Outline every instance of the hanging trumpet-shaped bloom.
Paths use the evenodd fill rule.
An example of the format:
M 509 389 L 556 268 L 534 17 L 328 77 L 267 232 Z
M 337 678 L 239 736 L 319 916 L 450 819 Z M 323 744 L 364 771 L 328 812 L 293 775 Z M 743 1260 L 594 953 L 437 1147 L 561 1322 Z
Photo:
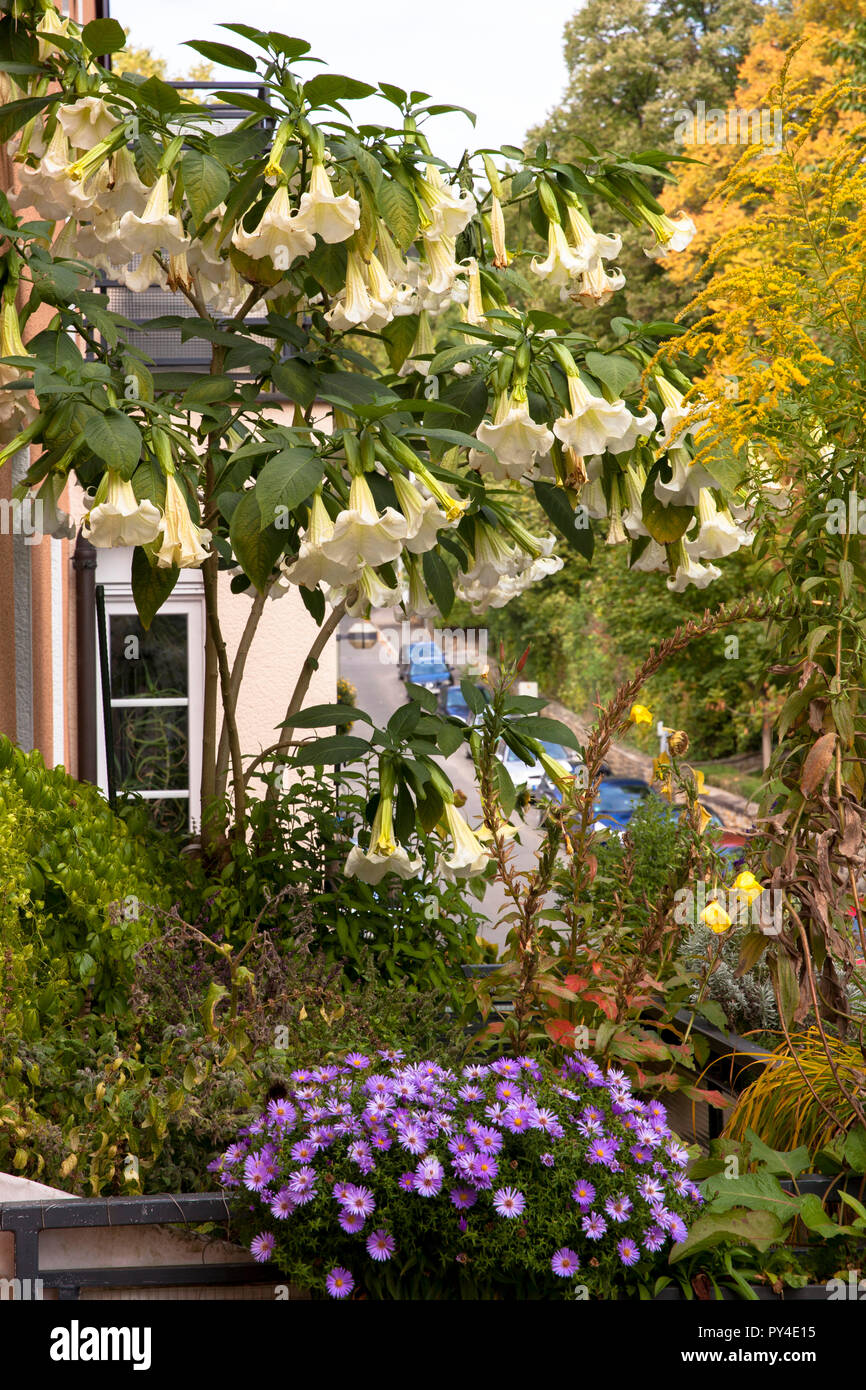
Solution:
M 701 489 L 712 488 L 715 484 L 714 480 L 700 464 L 696 464 L 686 449 L 673 447 L 668 450 L 667 457 L 672 469 L 672 477 L 665 483 L 660 473 L 656 478 L 654 484 L 654 492 L 657 499 L 667 506 L 673 503 L 694 506 L 698 504 Z
M 420 560 L 409 554 L 404 554 L 403 561 L 405 565 L 408 581 L 408 591 L 404 591 L 402 599 L 402 608 L 407 618 L 427 619 L 439 616 L 439 609 L 430 596 L 424 583 Z
M 572 244 L 583 262 L 581 270 L 588 270 L 598 263 L 600 259 L 613 259 L 620 253 L 622 246 L 622 238 L 618 235 L 608 236 L 595 232 L 577 204 L 569 203 L 567 209 L 568 224 Z
M 591 266 L 581 272 L 575 290 L 571 293 L 564 289 L 561 293 L 563 297 L 567 296 L 585 307 L 604 307 L 618 290 L 623 288 L 626 282 L 624 274 L 620 271 L 606 272 L 600 260 L 596 260 Z
M 269 257 L 277 269 L 287 269 L 299 258 L 308 256 L 315 249 L 315 237 L 298 219 L 291 209 L 288 190 L 285 184 L 281 184 L 276 190 L 254 231 L 246 232 L 241 223 L 237 224 L 232 234 L 232 242 L 242 253 L 257 259 Z
M 421 857 L 411 858 L 406 850 L 396 840 L 393 823 L 393 796 L 395 781 L 393 770 L 384 759 L 380 765 L 380 798 L 371 830 L 369 850 L 365 851 L 355 845 L 350 852 L 345 867 L 345 877 L 357 877 L 364 882 L 378 884 L 387 873 L 394 873 L 403 880 L 417 876 L 422 866 Z
M 345 585 L 354 579 L 356 574 L 355 567 L 348 568 L 335 562 L 324 554 L 323 544 L 333 538 L 334 524 L 325 507 L 321 492 L 317 490 L 312 500 L 309 522 L 296 559 L 290 562 L 283 562 L 281 568 L 290 583 L 313 589 L 320 583 L 336 586 Z
M 453 237 L 442 236 L 436 239 L 425 239 L 426 271 L 426 288 L 433 295 L 445 295 L 451 292 L 458 269 L 455 257 L 455 241 Z
M 645 208 L 641 208 L 639 212 L 655 234 L 656 240 L 650 248 L 645 248 L 645 254 L 652 259 L 657 259 L 671 252 L 680 252 L 688 247 L 697 230 L 693 220 L 682 212 L 676 221 L 665 214 L 658 215 Z
M 428 373 L 430 361 L 435 354 L 435 346 L 429 316 L 426 311 L 422 311 L 419 316 L 418 328 L 411 352 L 399 369 L 399 375 L 406 376 L 416 372 L 424 376 Z
M 693 434 L 695 426 L 705 420 L 707 411 L 705 406 L 701 406 L 697 403 L 685 404 L 684 393 L 662 376 L 655 376 L 654 382 L 664 403 L 662 415 L 662 433 L 659 440 L 659 448 L 667 448 L 673 441 L 681 445 L 688 435 Z
M 69 37 L 69 18 L 61 20 L 55 8 L 51 5 L 45 10 L 40 18 L 37 28 L 39 60 L 43 63 L 58 47 L 52 40 L 52 36 Z
M 692 584 L 700 590 L 705 588 L 712 582 L 721 577 L 721 572 L 716 566 L 710 565 L 705 566 L 698 563 L 687 554 L 681 540 L 670 547 L 671 556 L 676 563 L 675 574 L 667 579 L 667 587 L 671 592 L 680 593 Z
M 643 502 L 643 492 L 646 482 L 646 473 L 642 466 L 627 466 L 624 477 L 620 480 L 624 484 L 626 505 L 623 511 L 623 523 L 631 537 L 645 536 L 649 534 L 642 520 Z
M 130 254 L 152 255 L 159 249 L 169 255 L 179 255 L 190 244 L 179 217 L 170 211 L 170 193 L 168 175 L 162 173 L 152 188 L 143 212 L 139 215 L 131 211 L 124 213 L 118 227 L 117 239 Z
M 72 517 L 59 508 L 59 499 L 67 483 L 67 477 L 57 473 L 49 473 L 37 494 L 30 494 L 37 508 L 38 528 L 42 534 L 59 539 L 74 539 L 77 529 Z
M 507 268 L 510 259 L 506 248 L 504 216 L 499 198 L 494 193 L 491 203 L 490 219 L 491 237 L 494 254 L 493 264 L 497 268 Z
M 114 132 L 119 123 L 118 117 L 112 114 L 102 99 L 97 96 L 86 96 L 70 105 L 62 105 L 58 108 L 57 117 L 71 145 L 75 148 L 89 151 Z
M 165 514 L 162 529 L 163 534 L 162 543 L 156 555 L 157 565 L 162 568 L 187 568 L 198 567 L 207 557 L 208 552 L 205 546 L 211 539 L 211 533 L 195 524 L 192 520 L 186 500 L 174 476 L 169 474 L 166 479 Z
M 380 575 L 366 564 L 361 569 L 356 582 L 350 587 L 343 587 L 342 593 L 347 599 L 346 614 L 355 617 L 366 617 L 372 609 L 382 609 L 393 608 L 402 601 L 402 594 L 399 586 L 392 587 L 384 581 Z M 333 590 L 328 599 L 333 603 L 338 601 L 336 597 L 338 590 Z
M 12 439 L 36 417 L 36 411 L 25 390 L 15 389 L 13 384 L 22 379 L 22 369 L 9 364 L 0 363 L 0 387 L 10 387 L 10 389 L 0 389 L 0 437 L 4 444 Z M 0 311 L 0 357 L 30 357 L 21 335 L 21 329 L 10 286 Z
M 302 228 L 309 233 L 320 236 L 326 243 L 337 243 L 347 240 L 360 226 L 360 204 L 349 192 L 337 196 L 323 163 L 314 163 L 311 173 L 309 189 L 301 195 L 299 209 L 295 219 L 296 228 Z
M 446 802 L 444 810 L 447 832 L 452 842 L 452 851 L 450 855 L 442 854 L 439 859 L 440 870 L 449 881 L 456 881 L 472 877 L 483 872 L 489 860 L 488 852 L 481 843 L 457 808 L 450 802 Z
M 552 286 L 563 285 L 584 269 L 584 258 L 582 253 L 568 243 L 562 226 L 558 222 L 550 221 L 548 227 L 548 255 L 544 261 L 535 256 L 531 263 L 531 270 L 542 278 L 549 279 Z
M 439 531 L 452 524 L 440 509 L 434 497 L 425 498 L 402 474 L 395 470 L 392 476 L 399 506 L 406 519 L 407 530 L 403 548 L 412 554 L 421 554 L 431 549 L 436 545 Z
M 433 165 L 428 165 L 424 176 L 419 180 L 418 189 L 428 214 L 428 225 L 423 228 L 423 234 L 426 240 L 436 240 L 444 237 L 455 239 L 465 228 L 475 212 L 475 200 L 470 192 L 459 193 L 445 184 L 438 169 Z
M 131 482 L 122 478 L 115 470 L 108 469 L 96 494 L 95 503 L 86 516 L 83 535 L 97 548 L 106 548 L 148 545 L 155 541 L 163 526 L 163 518 L 158 508 L 149 500 L 137 501 Z
M 567 379 L 571 409 L 571 414 L 560 418 L 554 423 L 553 432 L 560 441 L 580 455 L 600 454 L 609 444 L 623 438 L 631 427 L 634 418 L 623 401 L 609 402 L 602 397 L 593 396 L 584 385 L 578 375 L 569 374 Z
M 331 538 L 323 542 L 321 547 L 326 557 L 349 571 L 356 571 L 364 564 L 374 567 L 398 558 L 408 531 L 406 516 L 388 506 L 380 516 L 369 485 L 362 473 L 352 478 L 348 508 L 337 517 Z
M 649 409 L 642 417 L 632 415 L 630 424 L 624 435 L 619 439 L 609 441 L 606 447 L 612 453 L 618 455 L 628 452 L 633 449 L 639 440 L 649 438 L 657 424 L 657 416 Z
M 125 146 L 121 146 L 112 156 L 109 186 L 99 196 L 99 204 L 116 218 L 127 212 L 141 213 L 146 205 L 150 190 L 139 177 L 132 154 Z
M 499 480 L 521 478 L 534 463 L 537 456 L 546 456 L 554 443 L 554 436 L 546 425 L 537 423 L 531 418 L 525 389 L 516 388 L 512 395 L 504 394 L 499 399 L 493 423 L 483 422 L 477 428 L 476 435 L 480 442 L 495 450 L 493 455 L 477 450 L 470 451 L 469 462 L 483 473 Z
M 351 248 L 348 253 L 345 290 L 336 297 L 331 308 L 325 315 L 326 320 L 335 331 L 348 331 L 362 324 L 375 328 L 383 327 L 392 316 L 386 304 L 373 298 L 369 292 L 363 259 L 357 250 Z
M 651 539 L 640 555 L 630 566 L 631 570 L 639 572 L 662 572 L 668 569 L 667 555 L 663 545 Z
M 714 559 L 723 558 L 752 543 L 754 536 L 738 526 L 727 510 L 720 511 L 710 490 L 706 488 L 700 490 L 698 497 L 698 511 L 700 526 L 697 536 L 692 540 L 685 538 L 685 550 L 694 559 Z

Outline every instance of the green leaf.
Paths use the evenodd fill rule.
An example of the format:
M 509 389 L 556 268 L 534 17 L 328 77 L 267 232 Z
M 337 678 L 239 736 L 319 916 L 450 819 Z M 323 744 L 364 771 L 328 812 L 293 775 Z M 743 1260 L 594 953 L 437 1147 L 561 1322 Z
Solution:
M 215 402 L 228 402 L 233 397 L 237 383 L 227 375 L 199 375 L 199 377 L 185 391 L 180 404 L 182 408 L 194 410 L 199 406 Z
M 447 617 L 453 605 L 455 597 L 450 571 L 441 556 L 434 550 L 428 550 L 422 556 L 422 569 L 425 581 L 432 597 L 443 616 Z
M 321 766 L 354 762 L 370 752 L 370 744 L 365 740 L 354 736 L 342 734 L 315 740 L 300 747 L 292 758 L 293 763 L 298 766 Z
M 516 804 L 517 794 L 514 784 L 502 760 L 495 759 L 494 778 L 503 815 L 507 818 L 511 815 Z
M 713 1025 L 724 1032 L 728 1026 L 727 1018 L 721 1006 L 717 1001 L 705 1000 L 695 1006 L 695 1010 Z
M 669 1264 L 675 1264 L 687 1256 L 696 1254 L 727 1242 L 735 1243 L 746 1242 L 763 1251 L 781 1239 L 784 1227 L 776 1215 L 770 1211 L 737 1209 L 723 1213 L 712 1212 L 697 1218 L 693 1223 L 685 1240 L 672 1248 L 669 1257 Z
M 786 1027 L 790 1028 L 800 999 L 800 992 L 793 963 L 787 955 L 777 954 L 769 957 L 768 966 L 771 978 L 776 986 L 781 1011 Z
M 347 252 L 345 243 L 328 243 L 320 241 L 304 264 L 304 273 L 322 285 L 329 294 L 335 295 L 344 287 L 346 280 Z
M 845 1228 L 830 1219 L 816 1194 L 810 1193 L 801 1198 L 798 1215 L 800 1219 L 807 1228 L 825 1239 L 832 1239 L 846 1233 Z
M 460 682 L 460 689 L 469 708 L 475 715 L 483 713 L 487 706 L 487 702 L 482 693 L 475 682 L 467 678 L 463 678 Z
M 558 743 L 566 747 L 582 752 L 582 748 L 576 736 L 571 729 L 559 721 L 548 717 L 530 715 L 515 721 L 514 726 L 519 733 L 536 739 Z
M 285 533 L 272 525 L 263 527 L 256 487 L 243 493 L 231 516 L 229 534 L 233 552 L 244 571 L 260 592 L 265 592 L 275 564 L 283 550 L 285 542 Z
M 354 707 L 339 703 L 335 704 L 320 704 L 304 708 L 285 723 L 294 728 L 311 728 L 343 725 L 360 720 L 371 723 L 369 715 Z M 282 723 L 276 727 L 283 727 Z
M 388 229 L 401 250 L 406 251 L 415 239 L 419 229 L 419 217 L 417 203 L 412 193 L 400 183 L 392 179 L 384 180 L 378 192 L 377 201 L 379 211 Z
M 764 1171 L 753 1174 L 748 1174 L 738 1178 L 727 1178 L 723 1175 L 705 1180 L 704 1188 L 713 1212 L 725 1212 L 733 1208 L 747 1206 L 752 1210 L 775 1212 L 781 1221 L 786 1221 L 796 1214 L 799 1198 L 785 1191 L 774 1174 Z
M 859 1174 L 866 1174 L 866 1131 L 862 1125 L 856 1125 L 846 1134 L 843 1150 L 844 1159 L 854 1173 Z
M 381 330 L 381 335 L 384 340 L 392 371 L 398 372 L 411 351 L 416 338 L 419 321 L 419 316 L 413 314 L 397 316 Z
M 46 96 L 28 97 L 3 105 L 0 109 L 0 142 L 6 142 L 29 121 L 48 106 L 61 100 L 63 93 L 53 93 Z
M 569 500 L 569 493 L 564 489 L 543 481 L 536 481 L 533 485 L 535 496 L 548 517 L 569 545 L 589 561 L 592 557 L 594 546 L 594 535 L 591 526 L 579 527 L 574 524 L 583 514 L 572 510 Z
M 309 499 L 321 482 L 324 472 L 324 463 L 321 457 L 308 449 L 298 448 L 284 450 L 269 460 L 262 470 L 255 487 L 255 491 L 259 506 L 262 526 L 267 526 L 276 520 L 278 507 L 286 508 L 290 512 Z
M 296 358 L 290 358 L 274 366 L 271 372 L 271 376 L 276 386 L 293 403 L 306 411 L 316 398 L 317 376 L 311 367 Z
M 94 19 L 85 25 L 82 31 L 82 37 L 83 41 L 93 56 L 97 57 L 117 52 L 123 49 L 126 43 L 126 36 L 122 27 L 116 19 L 108 18 Z
M 485 382 L 480 375 L 474 374 L 467 377 L 456 378 L 445 385 L 440 392 L 439 401 L 442 405 L 450 406 L 461 411 L 464 418 L 458 419 L 456 423 L 470 434 L 475 431 L 484 417 L 488 403 L 488 390 Z M 436 426 L 440 422 L 447 425 L 447 418 L 440 412 L 438 416 L 434 407 L 430 411 L 428 419 L 431 426 Z M 479 441 L 472 440 L 476 447 Z
M 810 1166 L 810 1153 L 807 1146 L 802 1146 L 792 1151 L 777 1151 L 767 1146 L 753 1130 L 747 1128 L 746 1136 L 749 1146 L 749 1160 L 759 1159 L 769 1173 L 778 1174 L 783 1173 L 794 1180 Z
M 639 376 L 639 366 L 630 359 L 622 356 L 601 354 L 592 350 L 585 355 L 586 366 L 589 371 L 618 396 Z
M 164 568 L 151 564 L 143 547 L 134 547 L 131 570 L 131 581 L 133 597 L 144 630 L 149 630 L 154 617 L 173 590 L 179 577 L 178 567 Z
M 189 149 L 182 155 L 181 166 L 184 191 L 196 224 L 201 225 L 208 214 L 219 204 L 225 201 L 231 189 L 231 181 L 228 173 L 213 156 L 197 149 Z
M 694 507 L 672 505 L 664 506 L 655 495 L 654 486 L 657 470 L 653 469 L 648 478 L 642 497 L 642 520 L 651 537 L 660 544 L 669 544 L 678 540 L 684 535 L 694 516 Z
M 367 83 L 340 74 L 328 72 L 317 75 L 304 85 L 303 94 L 306 101 L 312 109 L 321 106 L 331 106 L 340 101 L 361 99 L 373 94 L 377 88 Z
M 103 414 L 89 417 L 84 429 L 84 438 L 90 450 L 126 479 L 131 478 L 141 455 L 141 437 L 138 429 L 132 419 L 119 410 L 112 409 Z
M 190 47 L 210 61 L 216 64 L 253 73 L 257 70 L 256 60 L 253 56 L 231 45 L 210 41 L 185 41 L 184 46 Z

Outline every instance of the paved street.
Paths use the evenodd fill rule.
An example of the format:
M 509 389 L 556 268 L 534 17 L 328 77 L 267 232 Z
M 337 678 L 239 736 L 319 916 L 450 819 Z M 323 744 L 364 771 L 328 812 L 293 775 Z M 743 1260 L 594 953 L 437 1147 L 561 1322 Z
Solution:
M 394 711 L 405 702 L 405 688 L 397 673 L 395 642 L 399 642 L 399 629 L 388 613 L 378 611 L 372 621 L 378 632 L 375 646 L 364 649 L 353 647 L 346 637 L 357 620 L 347 619 L 341 625 L 339 635 L 339 673 L 357 688 L 357 705 L 383 726 Z M 441 760 L 454 786 L 465 793 L 468 801 L 462 812 L 474 827 L 479 823 L 481 812 L 473 765 L 463 747 L 448 759 Z M 502 947 L 508 927 L 498 925 L 505 903 L 505 895 L 499 883 L 488 888 L 482 907 L 489 924 L 483 935 Z M 531 868 L 540 837 L 536 830 L 526 827 L 520 830 L 520 842 L 513 861 L 519 868 Z

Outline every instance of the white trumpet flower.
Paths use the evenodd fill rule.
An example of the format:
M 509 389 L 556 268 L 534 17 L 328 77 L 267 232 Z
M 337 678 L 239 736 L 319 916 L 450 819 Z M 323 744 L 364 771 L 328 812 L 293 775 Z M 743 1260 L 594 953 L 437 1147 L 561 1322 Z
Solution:
M 388 305 L 370 295 L 363 259 L 356 250 L 350 249 L 348 253 L 345 290 L 336 297 L 325 318 L 329 325 L 337 332 L 348 331 L 363 324 L 375 330 L 380 328 L 392 318 Z
M 723 558 L 752 543 L 755 536 L 737 525 L 727 510 L 720 511 L 711 492 L 705 488 L 699 492 L 698 509 L 700 528 L 694 540 L 685 539 L 685 548 L 687 555 L 694 559 L 716 559 Z
M 290 583 L 313 589 L 321 582 L 335 587 L 348 585 L 356 576 L 356 569 L 339 564 L 325 555 L 321 546 L 333 537 L 334 525 L 324 505 L 321 492 L 317 491 L 313 498 L 308 526 L 300 545 L 297 558 L 292 561 L 282 561 L 281 570 Z
M 631 564 L 630 569 L 639 572 L 656 572 L 668 570 L 667 554 L 664 546 L 651 539 L 637 560 Z
M 380 798 L 371 831 L 369 851 L 363 851 L 357 844 L 350 852 L 344 869 L 345 877 L 357 877 L 363 881 L 372 884 L 378 884 L 387 873 L 394 873 L 403 880 L 417 876 L 422 866 L 420 857 L 412 859 L 404 848 L 396 841 L 393 823 L 393 776 L 382 770 L 380 774 Z
M 155 541 L 163 526 L 163 518 L 158 508 L 149 500 L 137 501 L 131 482 L 122 478 L 115 470 L 109 469 L 97 493 L 97 501 L 85 518 L 83 535 L 97 548 L 109 548 L 148 545 Z
M 169 474 L 166 479 L 165 513 L 162 528 L 162 543 L 156 555 L 157 565 L 162 568 L 191 568 L 200 566 L 209 554 L 205 546 L 212 540 L 210 531 L 199 527 L 192 520 L 186 500 L 174 476 Z
M 152 188 L 143 212 L 139 215 L 131 211 L 124 213 L 118 226 L 117 241 L 125 247 L 131 256 L 135 254 L 149 256 L 160 249 L 168 255 L 178 255 L 188 247 L 189 241 L 178 216 L 170 212 L 170 192 L 167 174 L 162 174 Z
M 608 402 L 605 398 L 592 395 L 584 385 L 579 376 L 567 375 L 571 415 L 562 417 L 554 423 L 553 432 L 564 445 L 571 448 L 579 455 L 588 455 L 600 453 L 611 443 L 623 438 L 632 425 L 634 418 L 623 401 Z
M 57 112 L 58 120 L 71 145 L 76 149 L 90 150 L 114 131 L 119 124 L 118 117 L 111 113 L 103 100 L 97 96 L 86 96 L 70 105 L 61 105 Z
M 243 253 L 255 259 L 270 258 L 277 269 L 288 270 L 297 259 L 308 256 L 315 249 L 315 237 L 298 219 L 291 209 L 288 188 L 284 185 L 280 185 L 270 200 L 258 224 L 252 232 L 246 232 L 240 221 L 235 227 L 232 234 L 232 243 Z
M 444 237 L 454 239 L 465 229 L 475 212 L 475 200 L 470 192 L 459 193 L 446 185 L 435 165 L 428 165 L 423 178 L 419 182 L 420 195 L 428 211 L 429 223 L 423 230 L 424 239 L 434 241 Z
M 633 449 L 639 440 L 649 438 L 657 424 L 657 416 L 649 409 L 642 418 L 632 415 L 630 425 L 626 432 L 620 439 L 609 441 L 606 448 L 612 453 L 618 455 L 628 452 Z
M 562 227 L 559 223 L 551 221 L 548 226 L 548 254 L 544 262 L 535 256 L 531 263 L 531 270 L 542 278 L 549 278 L 551 285 L 555 286 L 562 285 L 584 269 L 584 259 L 583 254 L 569 244 Z
M 534 463 L 537 456 L 546 457 L 554 443 L 554 436 L 545 425 L 537 423 L 531 418 L 525 391 L 516 391 L 511 395 L 505 393 L 500 397 L 493 423 L 483 421 L 476 430 L 476 438 L 494 450 L 493 455 L 477 450 L 470 451 L 469 463 L 485 474 L 498 480 L 521 478 Z
M 610 236 L 596 233 L 577 205 L 569 203 L 567 210 L 567 215 L 572 244 L 582 261 L 581 270 L 590 270 L 601 259 L 613 259 L 620 253 L 622 246 L 622 238 L 617 234 Z
M 440 509 L 434 497 L 424 498 L 420 492 L 399 473 L 395 471 L 392 478 L 399 506 L 406 519 L 407 530 L 403 548 L 411 554 L 421 554 L 436 546 L 439 531 L 453 524 Z
M 295 219 L 295 227 L 321 237 L 324 242 L 333 244 L 344 241 L 360 228 L 360 203 L 348 193 L 336 195 L 323 163 L 315 163 L 311 172 L 309 189 L 301 195 L 299 209 Z
M 624 287 L 626 280 L 624 274 L 620 271 L 606 272 L 600 260 L 596 260 L 591 266 L 580 273 L 576 290 L 569 292 L 564 290 L 560 293 L 567 296 L 584 307 L 602 307 L 607 304 L 614 294 Z
M 446 802 L 444 809 L 447 832 L 452 842 L 452 851 L 450 855 L 442 854 L 439 858 L 439 867 L 445 878 L 452 882 L 467 879 L 483 872 L 489 860 L 489 854 L 459 811 L 451 802 Z
M 322 543 L 322 549 L 327 557 L 352 572 L 365 564 L 374 567 L 392 561 L 399 555 L 408 530 L 407 520 L 401 513 L 388 506 L 380 517 L 368 483 L 362 474 L 352 478 L 348 508 L 337 516 L 331 538 Z
M 668 482 L 663 481 L 661 475 L 657 476 L 654 485 L 655 497 L 666 506 L 672 503 L 694 506 L 698 504 L 701 489 L 715 487 L 715 482 L 703 467 L 694 461 L 685 449 L 675 447 L 668 450 L 667 457 L 672 469 L 672 476 Z
M 656 235 L 656 241 L 649 248 L 645 248 L 645 254 L 652 259 L 658 259 L 672 252 L 679 252 L 687 248 L 697 231 L 695 224 L 690 217 L 682 212 L 676 221 L 664 214 L 660 216 L 643 210 L 642 215 Z

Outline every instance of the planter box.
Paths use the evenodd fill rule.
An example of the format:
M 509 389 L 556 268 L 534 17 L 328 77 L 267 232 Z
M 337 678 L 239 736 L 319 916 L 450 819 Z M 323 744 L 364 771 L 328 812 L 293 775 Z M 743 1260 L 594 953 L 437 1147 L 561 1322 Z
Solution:
M 829 1296 L 826 1284 L 816 1284 L 797 1289 L 786 1288 L 782 1294 L 777 1294 L 765 1285 L 750 1285 L 760 1301 L 782 1302 L 799 1301 L 827 1301 Z M 687 1300 L 681 1289 L 677 1286 L 665 1289 L 654 1297 L 654 1301 L 693 1301 L 697 1303 L 720 1301 L 714 1298 L 709 1300 Z M 747 1302 L 726 1287 L 722 1292 L 722 1301 Z

